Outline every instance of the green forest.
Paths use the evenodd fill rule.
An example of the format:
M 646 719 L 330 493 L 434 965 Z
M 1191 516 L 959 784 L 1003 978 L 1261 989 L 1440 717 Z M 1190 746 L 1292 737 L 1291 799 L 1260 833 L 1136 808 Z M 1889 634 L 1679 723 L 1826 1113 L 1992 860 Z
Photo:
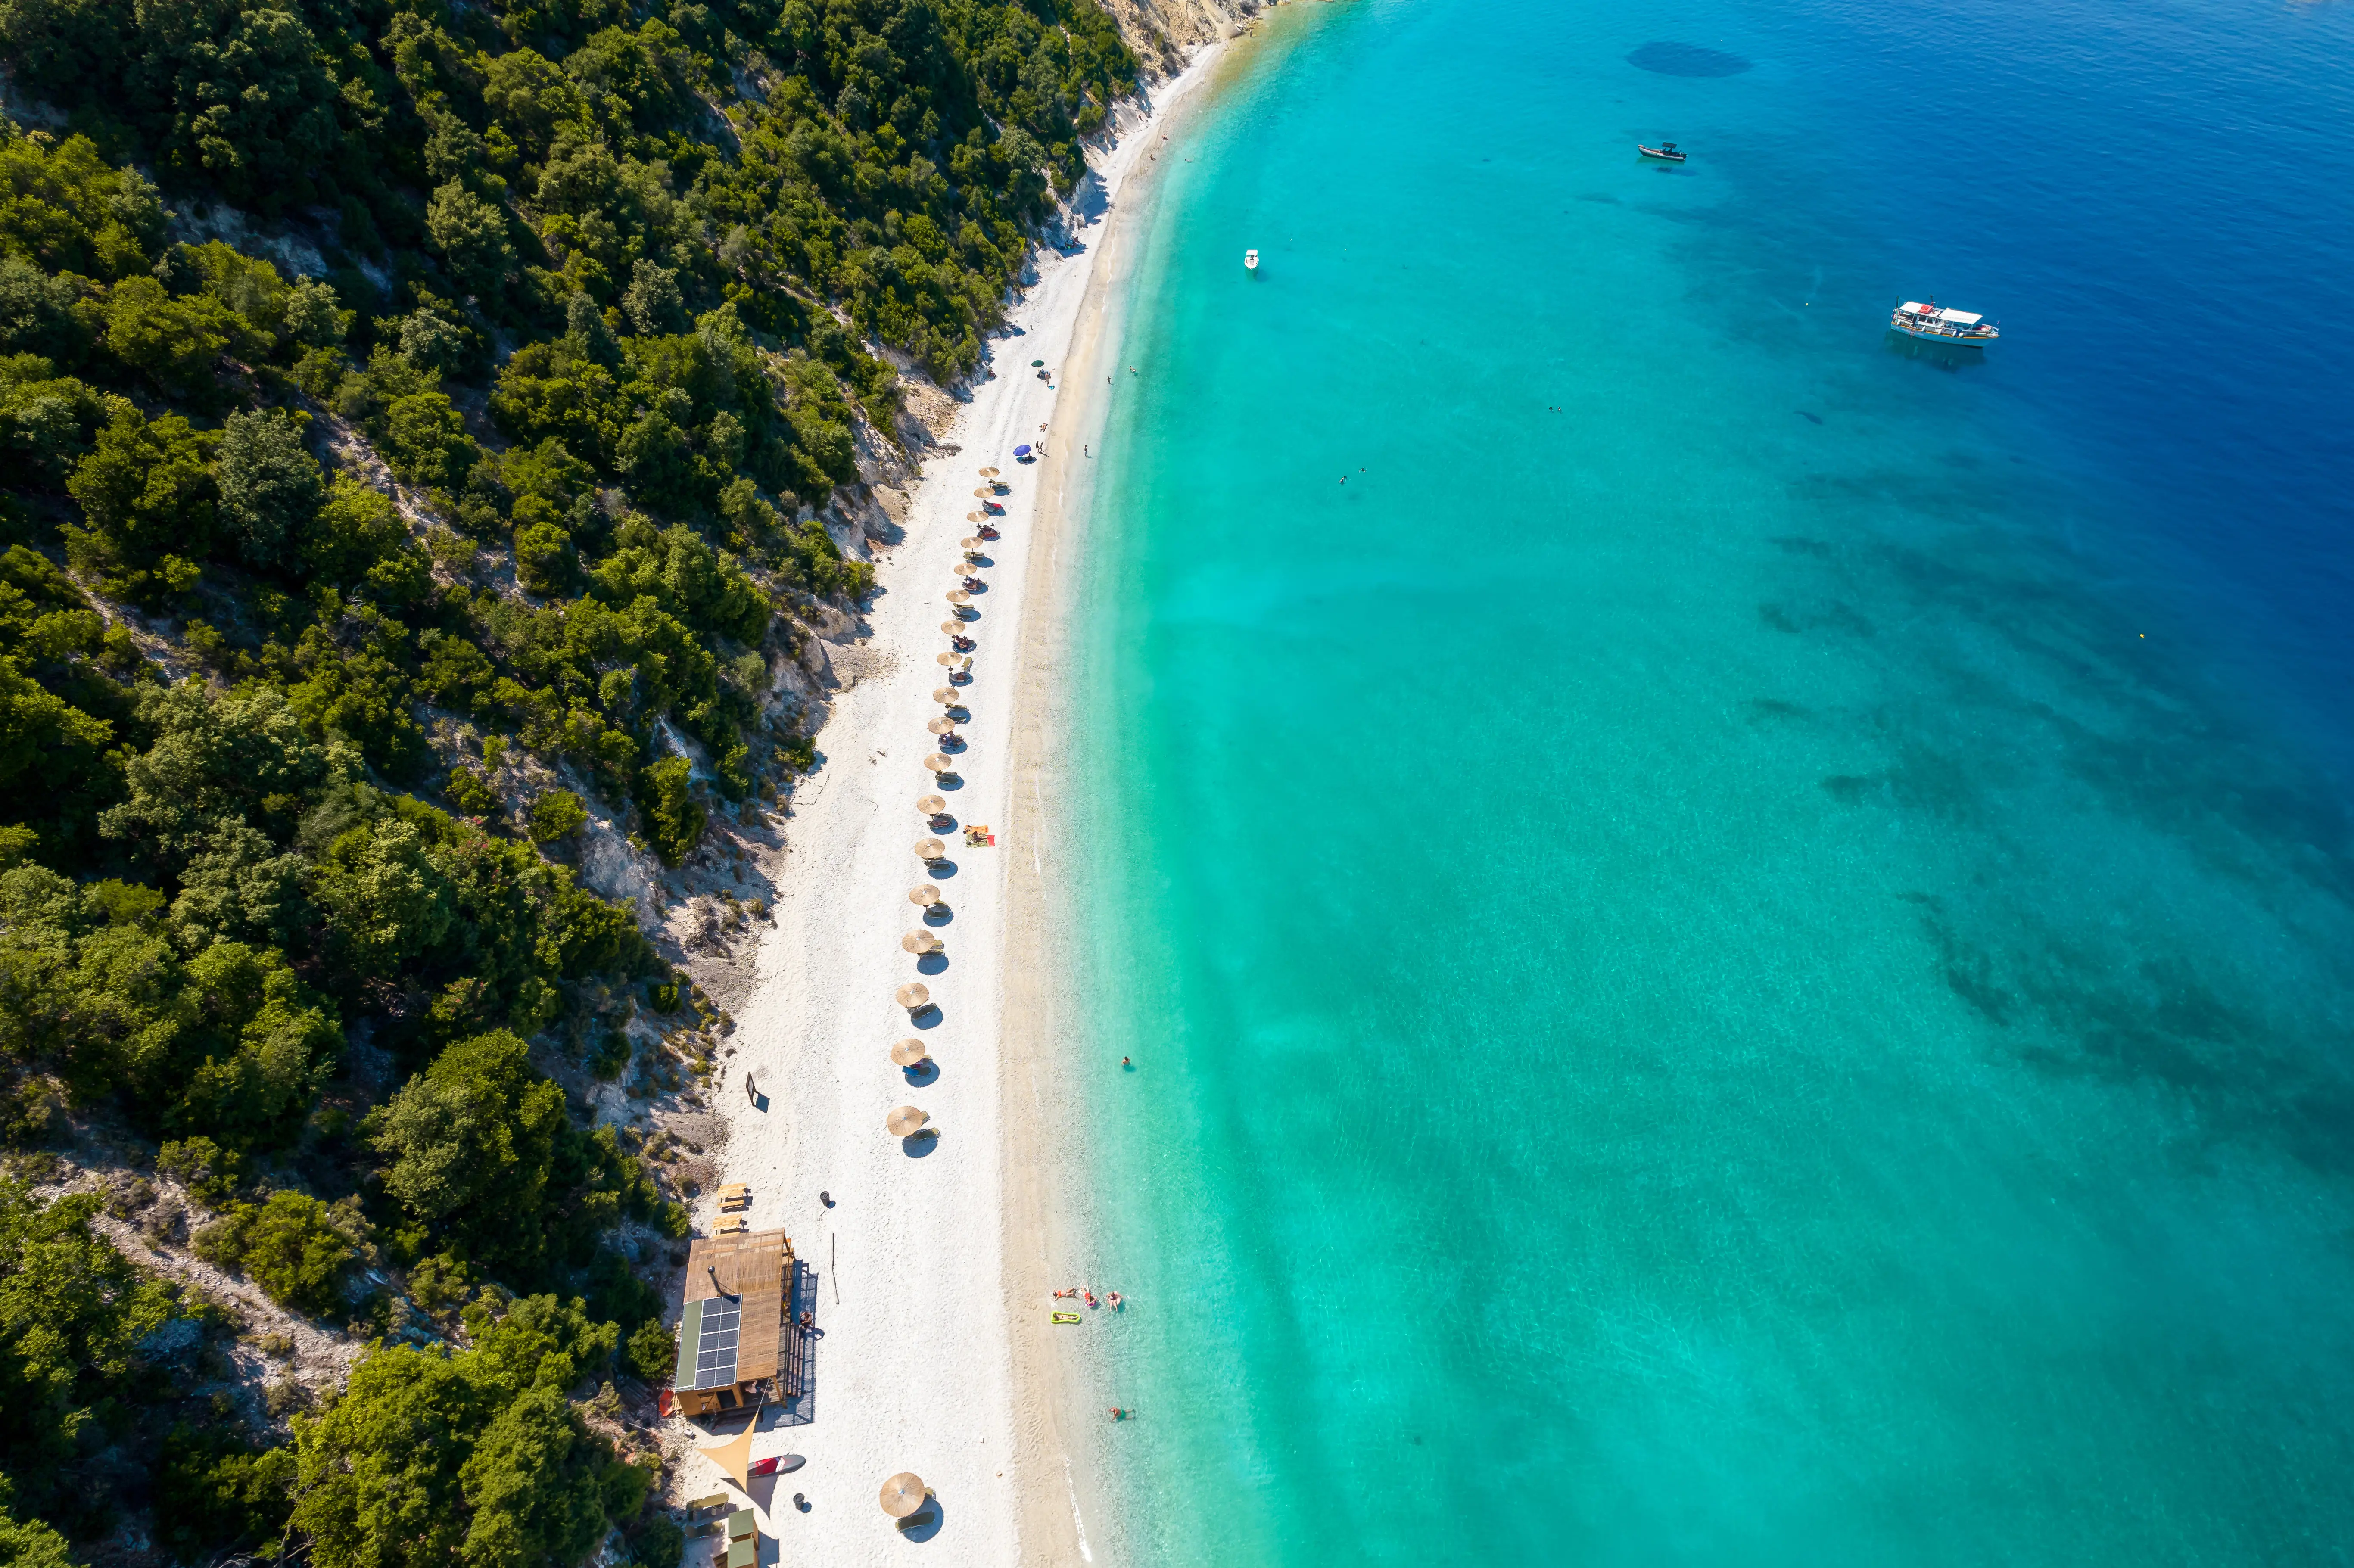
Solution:
M 111 1560 L 135 1520 L 150 1562 L 304 1557 L 324 1568 L 570 1565 L 612 1540 L 647 1568 L 675 1568 L 681 1532 L 646 1503 L 658 1476 L 611 1436 L 617 1388 L 663 1375 L 672 1345 L 642 1269 L 687 1230 L 683 1196 L 639 1135 L 595 1125 L 557 1076 L 628 1068 L 627 1018 L 703 1007 L 623 906 L 579 884 L 574 850 L 597 821 L 674 866 L 728 813 L 754 813 L 813 761 L 807 714 L 772 694 L 820 609 L 855 609 L 872 580 L 822 523 L 866 443 L 897 440 L 900 365 L 946 384 L 975 371 L 1033 244 L 1139 64 L 1093 0 L 0 0 L 0 1563 Z M 137 1258 L 159 1181 L 197 1205 L 186 1247 L 305 1320 L 366 1343 L 346 1386 L 320 1400 L 235 1397 L 236 1319 Z M 59 1193 L 97 1150 L 120 1162 L 98 1189 Z

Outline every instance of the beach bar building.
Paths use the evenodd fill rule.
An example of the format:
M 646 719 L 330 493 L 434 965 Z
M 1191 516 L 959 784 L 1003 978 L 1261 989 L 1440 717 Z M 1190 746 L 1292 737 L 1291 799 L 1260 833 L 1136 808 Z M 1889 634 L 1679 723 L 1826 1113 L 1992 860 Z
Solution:
M 803 1376 L 801 1338 L 788 1323 L 796 1263 L 790 1238 L 781 1230 L 703 1237 L 691 1242 L 673 1393 L 679 1412 L 694 1417 L 750 1408 L 761 1394 L 780 1402 L 800 1396 Z

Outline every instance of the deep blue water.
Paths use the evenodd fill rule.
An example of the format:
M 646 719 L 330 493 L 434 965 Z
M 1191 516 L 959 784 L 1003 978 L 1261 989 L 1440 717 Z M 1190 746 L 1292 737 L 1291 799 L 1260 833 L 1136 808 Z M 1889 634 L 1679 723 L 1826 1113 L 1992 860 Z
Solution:
M 1085 615 L 1084 825 L 1105 1256 L 1134 1309 L 1108 1321 L 1127 1528 L 1106 1549 L 1142 1563 L 2340 1563 L 2354 1555 L 2354 456 L 2334 329 L 2354 287 L 2354 8 L 1978 5 L 1617 7 L 1418 1 L 1281 7 L 1165 170 L 1102 454 Z M 2001 321 L 1999 346 L 1958 360 L 1888 338 L 1890 306 L 1926 293 Z M 1635 139 L 1679 141 L 1683 168 L 1638 164 Z

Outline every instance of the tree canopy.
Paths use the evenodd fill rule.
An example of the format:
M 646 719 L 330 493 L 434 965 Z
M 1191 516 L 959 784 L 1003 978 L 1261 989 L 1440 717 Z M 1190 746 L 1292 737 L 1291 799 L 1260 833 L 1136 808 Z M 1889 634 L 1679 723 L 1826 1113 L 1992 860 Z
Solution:
M 0 1149 L 35 1151 L 72 1122 L 139 1142 L 203 1212 L 190 1245 L 296 1315 L 376 1339 L 345 1391 L 282 1431 L 218 1403 L 224 1324 L 102 1238 L 95 1198 L 48 1202 L 0 1177 L 0 1559 L 68 1564 L 117 1507 L 152 1507 L 158 1548 L 187 1563 L 296 1545 L 324 1568 L 552 1568 L 578 1562 L 638 1511 L 649 1478 L 620 1461 L 574 1402 L 607 1375 L 662 1375 L 670 1341 L 631 1259 L 684 1233 L 684 1211 L 629 1140 L 566 1101 L 564 1061 L 609 1079 L 626 1064 L 632 998 L 679 996 L 631 906 L 598 896 L 575 872 L 619 837 L 672 866 L 813 760 L 806 711 L 780 694 L 809 629 L 862 599 L 874 579 L 826 526 L 868 454 L 897 439 L 900 365 L 945 382 L 975 370 L 1042 228 L 1086 173 L 1083 143 L 1137 80 L 1137 61 L 1093 0 L 0 0 Z M 637 1531 L 644 1568 L 676 1568 L 677 1533 Z

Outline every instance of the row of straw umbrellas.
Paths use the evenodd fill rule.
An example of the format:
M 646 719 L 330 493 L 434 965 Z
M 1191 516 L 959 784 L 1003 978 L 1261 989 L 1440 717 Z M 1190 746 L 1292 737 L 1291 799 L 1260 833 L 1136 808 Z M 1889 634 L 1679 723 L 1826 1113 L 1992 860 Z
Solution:
M 959 684 L 970 680 L 970 622 L 963 619 L 973 596 L 960 585 L 981 556 L 986 542 L 978 532 L 960 542 L 966 567 L 947 596 L 952 617 L 940 627 L 951 646 L 936 657 L 949 682 L 931 694 L 943 711 L 925 726 L 943 747 L 956 739 L 956 712 L 962 706 Z M 904 1471 L 885 1482 L 878 1499 L 884 1511 L 896 1520 L 907 1520 L 920 1510 L 930 1493 L 920 1478 Z M 902 1105 L 885 1118 L 886 1132 L 902 1139 L 918 1135 L 929 1123 L 929 1114 L 915 1105 Z M 1004 488 L 997 467 L 982 467 L 975 494 L 982 505 L 966 519 L 981 529 L 988 528 L 993 496 Z M 890 1062 L 905 1070 L 928 1060 L 928 1048 L 920 1038 L 909 1035 L 890 1047 Z M 902 949 L 919 959 L 945 949 L 937 932 L 920 926 L 902 937 Z M 932 1005 L 928 988 L 917 980 L 898 987 L 894 998 L 913 1018 Z M 924 915 L 945 903 L 938 888 L 929 882 L 912 887 L 907 897 Z M 948 800 L 940 793 L 927 793 L 915 803 L 928 826 L 948 814 Z M 915 844 L 915 853 L 928 866 L 945 859 L 949 849 L 939 837 L 927 837 Z M 924 766 L 937 778 L 953 774 L 953 763 L 942 750 L 925 758 Z
M 970 679 L 970 623 L 962 618 L 972 594 L 960 585 L 946 594 L 954 613 L 940 628 L 952 645 L 937 656 L 949 681 L 931 694 L 943 711 L 927 722 L 926 730 L 944 747 L 958 739 L 956 714 L 962 704 L 957 683 Z M 892 1136 L 906 1138 L 918 1132 L 930 1119 L 919 1107 L 902 1106 L 885 1119 Z M 944 950 L 942 940 L 930 928 L 917 927 L 902 937 L 902 949 L 919 959 Z M 891 1061 L 904 1068 L 914 1067 L 928 1058 L 923 1041 L 910 1036 L 891 1048 Z M 899 987 L 895 1000 L 913 1016 L 931 1005 L 928 989 L 918 981 Z M 915 853 L 929 866 L 946 859 L 948 845 L 938 837 L 927 837 L 915 844 Z M 917 810 L 929 824 L 948 813 L 946 797 L 933 792 L 919 799 Z M 938 887 L 927 883 L 911 890 L 907 897 L 923 912 L 943 903 Z M 960 541 L 968 573 L 980 559 L 986 543 L 977 533 Z M 943 749 L 926 757 L 923 765 L 938 778 L 954 774 L 954 764 Z M 986 499 L 1002 488 L 998 468 L 981 469 L 982 482 L 974 494 Z M 982 528 L 989 524 L 985 513 L 975 511 L 967 519 Z

